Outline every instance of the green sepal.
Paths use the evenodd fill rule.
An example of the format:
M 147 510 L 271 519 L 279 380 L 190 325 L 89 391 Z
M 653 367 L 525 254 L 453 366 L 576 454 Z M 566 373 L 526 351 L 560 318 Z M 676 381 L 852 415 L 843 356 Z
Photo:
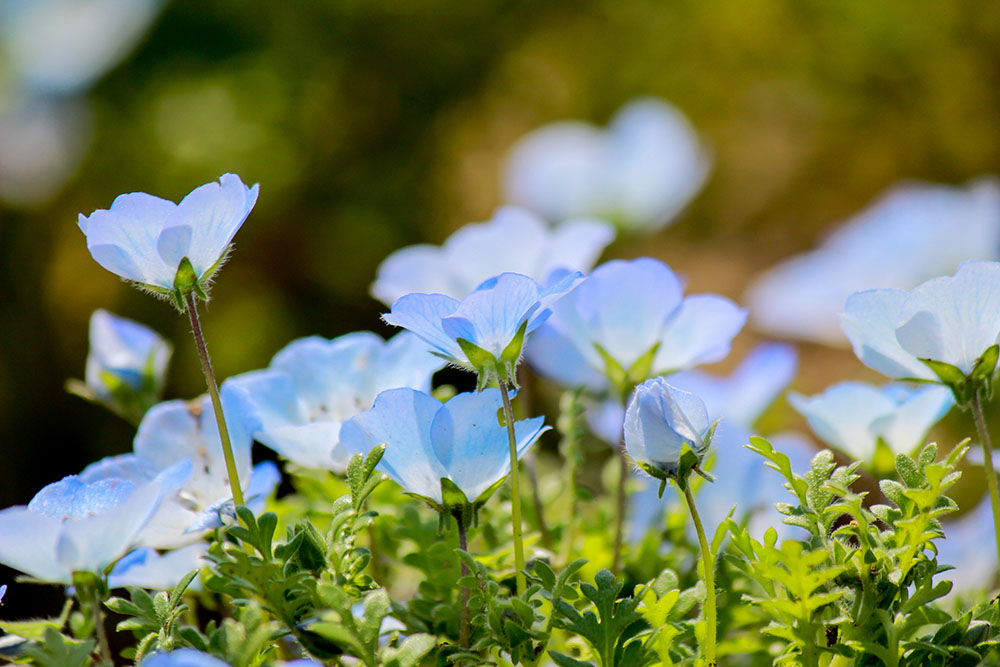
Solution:
M 645 472 L 654 478 L 662 481 L 666 481 L 672 477 L 669 473 L 648 463 L 641 461 L 636 461 L 636 464 Z
M 699 470 L 699 465 L 701 462 L 701 457 L 688 443 L 684 443 L 682 446 L 675 475 L 678 484 L 682 489 L 687 486 L 689 477 L 692 472 Z M 700 472 L 698 473 L 704 475 L 705 473 Z
M 976 362 L 970 375 L 971 378 L 978 381 L 991 379 L 995 371 L 998 360 L 1000 357 L 1000 345 L 994 344 L 986 349 Z
M 660 346 L 659 342 L 654 345 L 634 363 L 627 373 L 627 379 L 630 385 L 636 385 L 640 384 L 650 377 L 653 371 L 653 365 L 655 358 Z
M 502 477 L 485 490 L 473 501 L 473 505 L 475 506 L 476 510 L 487 502 L 492 496 L 506 480 L 506 476 Z
M 627 393 L 626 388 L 628 385 L 628 374 L 619 362 L 615 359 L 598 343 L 593 343 L 594 347 L 604 362 L 605 364 L 605 376 L 622 397 Z
M 515 367 L 521 356 L 522 348 L 528 322 L 525 320 L 521 325 L 514 337 L 502 351 L 499 361 L 503 364 Z
M 494 355 L 478 346 L 463 338 L 457 338 L 457 342 L 473 367 L 481 373 L 495 369 L 497 365 L 497 360 Z
M 444 507 L 450 510 L 456 507 L 461 507 L 469 504 L 469 501 L 465 493 L 449 478 L 443 477 L 440 480 L 441 491 Z
M 937 376 L 941 383 L 950 388 L 958 405 L 965 408 L 970 404 L 975 390 L 975 385 L 958 367 L 951 364 L 930 359 L 918 359 L 923 363 Z

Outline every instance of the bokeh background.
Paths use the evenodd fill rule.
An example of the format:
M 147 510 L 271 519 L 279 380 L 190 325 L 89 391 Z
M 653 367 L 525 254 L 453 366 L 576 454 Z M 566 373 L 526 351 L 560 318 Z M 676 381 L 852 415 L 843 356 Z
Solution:
M 360 329 L 389 333 L 378 317 L 384 309 L 367 291 L 379 262 L 395 248 L 419 242 L 439 243 L 465 222 L 488 219 L 503 200 L 500 177 L 506 153 L 519 137 L 542 124 L 569 118 L 604 124 L 621 105 L 637 95 L 659 95 L 688 116 L 714 160 L 707 184 L 673 225 L 654 235 L 617 241 L 605 257 L 655 254 L 686 275 L 690 289 L 740 298 L 751 277 L 783 258 L 815 246 L 832 225 L 856 212 L 902 178 L 957 184 L 1000 170 L 1000 11 L 995 1 L 911 2 L 752 0 L 636 0 L 451 2 L 446 0 L 305 2 L 301 3 L 187 0 L 118 2 L 103 20 L 70 19 L 64 30 L 94 30 L 94 47 L 114 50 L 89 70 L 74 56 L 59 64 L 60 42 L 33 45 L 53 55 L 57 72 L 83 68 L 74 80 L 32 80 L 11 54 L 22 29 L 12 21 L 19 0 L 0 0 L 0 110 L 20 109 L 27 122 L 0 130 L 0 505 L 26 503 L 42 485 L 131 447 L 132 426 L 62 390 L 67 378 L 83 376 L 89 315 L 98 307 L 143 322 L 175 341 L 167 397 L 194 397 L 204 388 L 185 320 L 171 306 L 132 289 L 91 260 L 76 215 L 107 207 L 119 192 L 144 191 L 175 200 L 229 170 L 260 186 L 260 200 L 236 239 L 236 251 L 217 282 L 203 320 L 219 378 L 264 366 L 292 338 L 314 334 L 330 337 Z M 848 351 L 805 343 L 795 388 L 811 394 L 842 378 L 875 378 Z M 734 360 L 755 340 L 750 330 L 739 336 Z M 108 32 L 124 43 L 108 48 Z

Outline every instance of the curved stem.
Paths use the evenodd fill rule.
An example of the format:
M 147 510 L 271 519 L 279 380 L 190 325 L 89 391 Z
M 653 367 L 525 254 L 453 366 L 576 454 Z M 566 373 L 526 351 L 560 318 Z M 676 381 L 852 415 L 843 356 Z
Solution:
M 230 438 L 223 411 L 218 388 L 197 312 L 195 296 L 189 291 L 185 296 L 186 309 L 189 317 L 203 372 L 213 406 L 226 466 L 228 478 L 234 501 L 237 506 L 245 505 Z
M 522 532 L 519 480 L 519 473 L 516 435 L 515 433 L 513 412 L 506 383 L 502 381 L 498 383 L 502 399 L 508 435 L 511 472 L 512 514 L 516 585 L 517 595 L 523 594 L 526 586 L 525 576 L 523 572 L 525 565 Z
M 716 604 L 714 578 L 714 559 L 709 547 L 708 541 L 687 480 L 683 480 L 681 483 L 686 501 L 696 529 L 702 554 L 706 595 L 704 609 L 706 624 L 706 641 L 703 653 L 707 666 L 712 667 L 716 666 Z
M 986 425 L 981 402 L 980 394 L 978 387 L 973 393 L 971 406 L 983 452 L 987 485 L 991 501 L 998 562 L 1000 565 L 1000 493 L 998 493 L 998 486 L 996 474 L 993 464 L 991 443 Z
M 463 584 L 460 594 L 460 638 L 459 643 L 462 648 L 468 648 L 470 640 L 470 619 L 469 608 L 470 590 Z M 457 514 L 456 519 L 458 528 L 459 548 L 466 553 L 468 552 L 466 528 L 465 523 L 461 514 Z M 461 565 L 461 575 L 463 578 L 469 575 L 469 571 L 464 559 L 460 559 Z

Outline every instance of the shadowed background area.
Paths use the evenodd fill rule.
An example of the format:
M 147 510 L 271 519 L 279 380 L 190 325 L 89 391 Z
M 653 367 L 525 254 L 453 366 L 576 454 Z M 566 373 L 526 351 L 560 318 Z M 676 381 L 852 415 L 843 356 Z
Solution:
M 655 254 L 685 275 L 694 292 L 714 291 L 739 300 L 752 277 L 786 256 L 814 247 L 831 225 L 864 208 L 889 186 L 905 178 L 957 185 L 1000 170 L 1000 17 L 993 2 L 872 3 L 861 0 L 811 5 L 783 0 L 542 2 L 523 0 L 490 3 L 410 2 L 243 3 L 230 0 L 151 2 L 133 22 L 134 42 L 69 83 L 19 71 L 10 19 L 19 2 L 0 0 L 0 33 L 7 41 L 0 63 L 0 112 L 22 112 L 30 122 L 0 127 L 0 332 L 0 507 L 27 502 L 39 488 L 101 457 L 130 450 L 133 427 L 61 390 L 66 378 L 83 376 L 89 314 L 98 307 L 145 323 L 175 342 L 166 397 L 192 397 L 205 390 L 186 321 L 170 306 L 130 287 L 92 261 L 76 216 L 109 206 L 118 193 L 144 191 L 174 200 L 229 170 L 260 186 L 259 202 L 241 231 L 203 318 L 219 379 L 264 365 L 293 338 L 314 334 L 330 337 L 360 329 L 389 333 L 378 317 L 384 309 L 367 291 L 380 261 L 392 250 L 417 242 L 438 243 L 467 221 L 486 220 L 503 201 L 501 174 L 508 149 L 537 126 L 569 117 L 604 125 L 620 106 L 637 95 L 662 96 L 687 115 L 713 159 L 707 184 L 671 226 L 649 237 L 622 238 L 604 257 Z M 815 393 L 836 379 L 876 378 L 847 351 L 805 344 L 796 389 Z M 754 335 L 741 334 L 732 360 L 750 347 Z M 35 126 L 51 116 L 56 132 Z M 79 60 L 69 55 L 58 73 Z

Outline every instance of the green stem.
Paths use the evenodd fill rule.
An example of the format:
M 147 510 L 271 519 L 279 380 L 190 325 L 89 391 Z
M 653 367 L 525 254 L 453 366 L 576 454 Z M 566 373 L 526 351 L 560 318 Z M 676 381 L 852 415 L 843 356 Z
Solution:
M 235 504 L 240 506 L 245 504 L 239 479 L 231 442 L 222 407 L 217 384 L 198 316 L 194 293 L 188 292 L 185 296 L 186 309 L 189 317 L 203 372 L 213 406 L 226 466 L 230 486 Z
M 1000 494 L 998 488 L 996 473 L 993 464 L 991 443 L 986 425 L 978 387 L 973 393 L 971 407 L 975 420 L 984 456 L 984 464 L 988 489 L 991 501 L 998 562 L 1000 565 Z
M 96 594 L 91 603 L 96 636 L 102 659 L 102 661 L 110 665 L 114 664 L 113 657 L 110 648 L 104 622 L 104 616 L 101 610 L 101 601 Z
M 463 584 L 460 594 L 460 636 L 459 643 L 462 648 L 468 648 L 471 634 L 470 629 L 470 617 L 469 610 L 470 590 Z M 456 517 L 458 529 L 459 548 L 468 554 L 467 538 L 465 522 L 460 512 Z M 461 575 L 463 578 L 469 576 L 469 571 L 464 559 L 461 559 Z
M 523 594 L 526 586 L 524 571 L 525 565 L 522 533 L 518 457 L 513 412 L 506 383 L 502 381 L 498 383 L 502 399 L 508 435 L 511 470 L 512 514 L 516 585 L 517 595 Z
M 624 526 L 627 500 L 626 491 L 629 467 L 624 442 L 621 442 L 617 448 L 619 469 L 619 475 L 616 496 L 616 506 L 615 529 L 612 568 L 612 572 L 618 572 L 621 566 Z
M 681 480 L 684 495 L 697 532 L 702 555 L 706 593 L 704 609 L 706 624 L 706 645 L 703 652 L 707 666 L 712 667 L 716 666 L 716 602 L 714 578 L 714 559 L 709 547 L 708 541 L 687 480 Z

